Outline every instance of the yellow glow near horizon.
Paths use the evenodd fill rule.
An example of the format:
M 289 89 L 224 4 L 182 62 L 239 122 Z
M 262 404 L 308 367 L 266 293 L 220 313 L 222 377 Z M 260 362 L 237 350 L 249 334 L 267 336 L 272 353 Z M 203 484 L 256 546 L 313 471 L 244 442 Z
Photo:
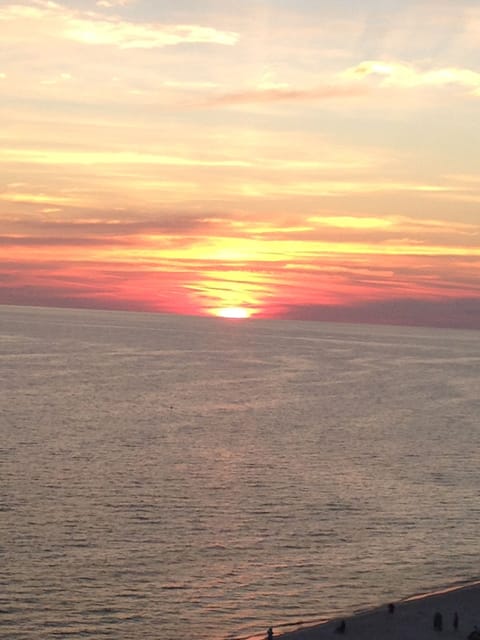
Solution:
M 225 318 L 236 319 L 245 319 L 251 317 L 252 313 L 249 309 L 242 307 L 228 307 L 226 308 L 221 308 L 214 311 L 215 315 Z

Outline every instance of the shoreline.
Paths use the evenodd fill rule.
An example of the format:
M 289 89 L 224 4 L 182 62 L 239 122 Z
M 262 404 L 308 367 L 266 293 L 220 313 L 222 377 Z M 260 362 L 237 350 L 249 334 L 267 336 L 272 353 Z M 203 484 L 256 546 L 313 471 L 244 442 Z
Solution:
M 480 627 L 480 579 L 467 582 L 454 584 L 431 592 L 416 594 L 393 602 L 393 611 L 389 611 L 389 602 L 374 608 L 356 612 L 343 618 L 336 618 L 310 626 L 303 626 L 290 631 L 283 631 L 273 628 L 274 638 L 280 640 L 323 640 L 335 638 L 342 638 L 354 640 L 441 640 L 466 639 L 476 626 Z M 434 614 L 440 614 L 441 628 L 434 628 Z M 457 625 L 455 628 L 455 614 L 457 614 Z M 342 633 L 342 621 L 346 622 Z

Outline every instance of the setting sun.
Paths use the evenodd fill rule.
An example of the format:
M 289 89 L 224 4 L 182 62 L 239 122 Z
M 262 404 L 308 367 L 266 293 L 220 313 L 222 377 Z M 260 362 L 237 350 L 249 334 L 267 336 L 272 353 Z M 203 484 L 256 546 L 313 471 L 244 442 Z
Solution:
M 243 319 L 251 317 L 251 311 L 245 308 L 241 307 L 229 307 L 227 308 L 222 308 L 215 311 L 215 314 L 220 317 L 236 319 Z

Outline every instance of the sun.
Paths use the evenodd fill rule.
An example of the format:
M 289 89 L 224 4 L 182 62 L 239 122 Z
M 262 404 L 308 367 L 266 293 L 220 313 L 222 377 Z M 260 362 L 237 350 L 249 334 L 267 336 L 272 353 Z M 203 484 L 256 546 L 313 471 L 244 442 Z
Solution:
M 220 317 L 226 318 L 237 319 L 245 319 L 251 317 L 251 311 L 244 307 L 225 307 L 227 308 L 222 308 L 215 310 L 215 314 Z

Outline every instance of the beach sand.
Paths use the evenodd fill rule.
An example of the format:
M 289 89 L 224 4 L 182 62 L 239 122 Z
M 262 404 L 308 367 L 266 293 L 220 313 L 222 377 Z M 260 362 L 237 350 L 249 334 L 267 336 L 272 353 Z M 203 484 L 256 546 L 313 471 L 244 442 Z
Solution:
M 334 640 L 343 638 L 349 640 L 465 640 L 477 624 L 480 629 L 480 581 L 459 587 L 453 587 L 433 593 L 420 595 L 398 602 L 394 602 L 394 612 L 390 613 L 387 605 L 345 618 L 345 630 L 343 634 L 335 631 L 342 619 L 337 619 L 315 626 L 281 634 L 273 629 L 275 639 L 288 640 Z M 435 630 L 433 623 L 435 612 L 442 614 L 442 630 Z M 456 611 L 458 615 L 458 629 L 454 629 L 453 622 Z

